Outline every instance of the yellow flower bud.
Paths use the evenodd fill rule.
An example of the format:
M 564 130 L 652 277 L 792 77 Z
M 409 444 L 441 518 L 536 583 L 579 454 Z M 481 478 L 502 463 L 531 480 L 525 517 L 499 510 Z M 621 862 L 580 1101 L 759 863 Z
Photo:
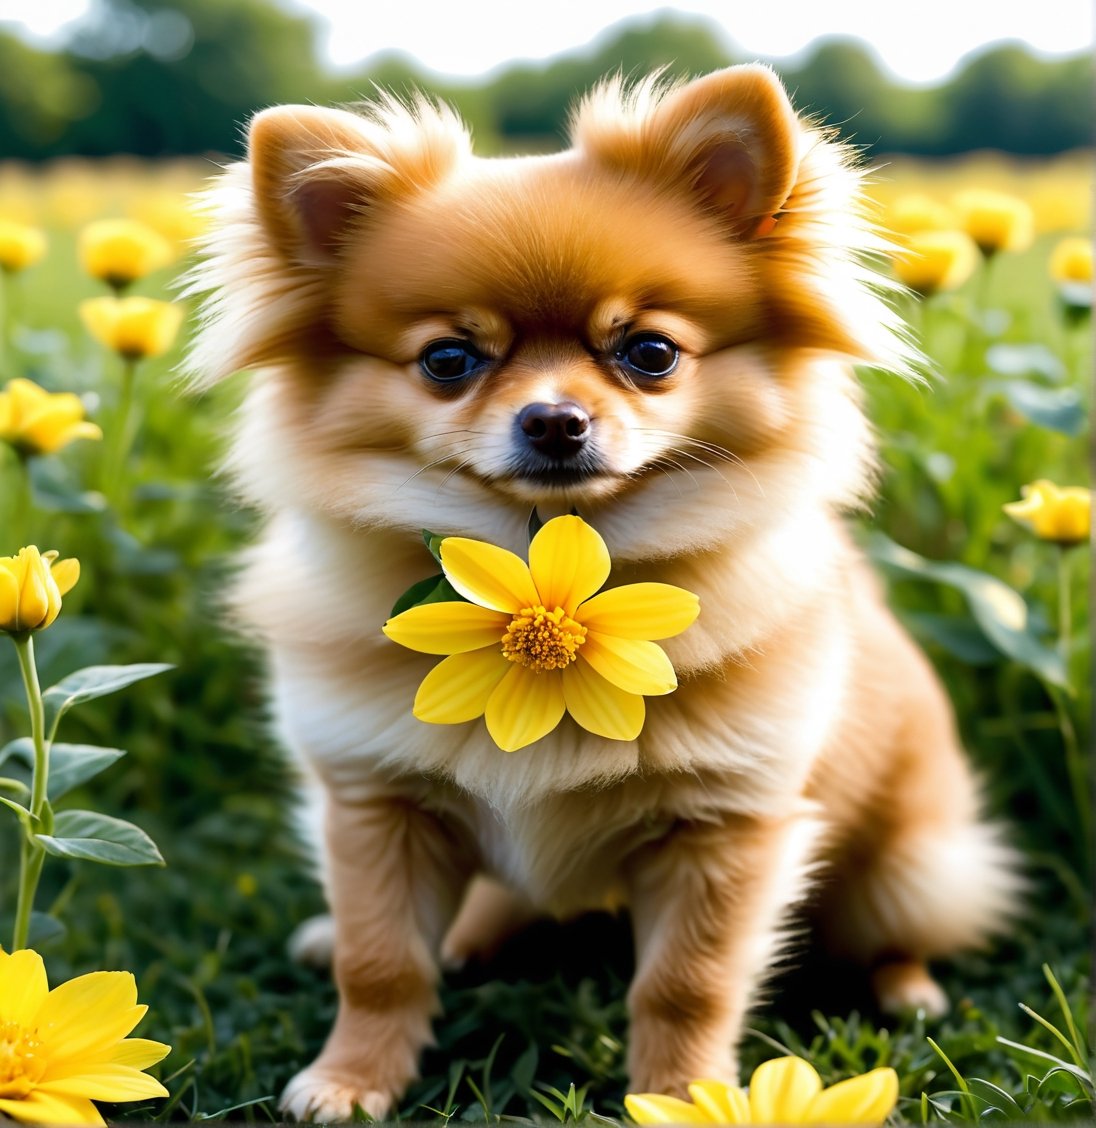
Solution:
M 924 231 L 939 231 L 953 229 L 957 226 L 955 216 L 946 206 L 923 194 L 911 193 L 897 198 L 887 210 L 884 226 L 904 242 L 903 237 Z
M 172 262 L 175 255 L 170 243 L 158 233 L 144 224 L 128 219 L 107 219 L 90 223 L 80 234 L 78 248 L 81 265 L 87 273 L 119 290 L 136 280 Z
M 1069 237 L 1061 240 L 1054 248 L 1049 263 L 1049 274 L 1057 286 L 1061 307 L 1069 323 L 1080 325 L 1090 314 L 1093 298 L 1093 249 L 1090 241 L 1079 237 Z
M 79 562 L 75 559 L 59 560 L 57 551 L 40 552 L 36 546 L 21 548 L 16 557 L 0 557 L 0 630 L 10 633 L 19 633 L 44 629 L 54 622 L 62 608 L 62 597 L 70 591 L 80 577 Z
M 1006 513 L 1041 539 L 1052 541 L 1064 546 L 1079 544 L 1089 540 L 1091 517 L 1091 491 L 1084 487 L 1060 487 L 1045 479 L 1021 487 L 1023 500 L 1006 504 L 1002 507 Z
M 895 271 L 899 279 L 908 287 L 923 296 L 929 296 L 938 292 L 956 289 L 970 277 L 978 262 L 978 250 L 971 238 L 962 231 L 926 231 L 912 233 L 906 240 L 906 251 L 895 258 Z
M 1034 237 L 1034 218 L 1030 206 L 1020 198 L 992 190 L 972 189 L 957 194 L 953 201 L 963 228 L 975 241 L 987 257 L 1001 250 L 1022 250 L 1030 246 Z
M 90 334 L 99 342 L 129 360 L 137 360 L 161 355 L 172 346 L 183 320 L 183 308 L 175 304 L 137 296 L 118 298 L 109 296 L 84 300 L 79 307 L 79 314 Z
M 16 273 L 34 264 L 44 255 L 47 245 L 46 237 L 40 229 L 10 220 L 0 219 L 0 269 L 6 272 Z
M 77 438 L 101 439 L 102 433 L 98 426 L 84 420 L 84 404 L 75 393 L 51 393 L 27 379 L 17 378 L 8 382 L 4 391 L 0 393 L 0 439 L 24 454 L 52 454 Z
M 1056 283 L 1091 283 L 1093 279 L 1093 249 L 1090 241 L 1080 237 L 1068 237 L 1060 240 L 1052 252 L 1049 264 L 1049 274 Z

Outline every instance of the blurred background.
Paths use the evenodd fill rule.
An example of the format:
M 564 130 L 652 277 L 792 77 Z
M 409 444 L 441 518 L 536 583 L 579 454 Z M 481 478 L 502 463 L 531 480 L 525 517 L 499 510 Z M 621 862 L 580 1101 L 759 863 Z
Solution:
M 1091 6 L 1081 0 L 1057 0 L 1024 5 L 919 4 L 902 13 L 856 2 L 768 6 L 737 3 L 692 3 L 649 11 L 613 0 L 537 5 L 474 3 L 428 9 L 416 4 L 365 5 L 336 0 L 104 0 L 4 0 L 0 5 L 0 155 L 33 161 L 63 156 L 237 154 L 241 125 L 255 109 L 277 102 L 345 102 L 367 95 L 374 83 L 398 89 L 419 85 L 457 104 L 485 150 L 555 146 L 572 97 L 609 72 L 641 73 L 665 65 L 671 74 L 703 72 L 735 62 L 769 59 L 783 75 L 800 109 L 819 114 L 874 151 L 940 156 L 987 148 L 1029 157 L 1062 153 L 1091 143 Z

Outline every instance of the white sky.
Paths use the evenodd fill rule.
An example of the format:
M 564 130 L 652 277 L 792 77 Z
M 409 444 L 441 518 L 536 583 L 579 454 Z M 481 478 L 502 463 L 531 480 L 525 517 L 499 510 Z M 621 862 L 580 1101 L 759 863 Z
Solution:
M 1093 7 L 1089 0 L 903 0 L 900 4 L 890 0 L 689 0 L 680 4 L 619 0 L 279 0 L 284 6 L 317 12 L 321 20 L 321 40 L 333 65 L 350 66 L 379 51 L 395 49 L 408 53 L 428 69 L 451 76 L 477 76 L 515 59 L 539 59 L 586 45 L 617 20 L 667 10 L 708 16 L 723 28 L 726 40 L 740 55 L 778 58 L 796 53 L 821 35 L 852 34 L 870 43 L 889 70 L 912 82 L 930 82 L 945 76 L 965 54 L 991 41 L 1013 38 L 1023 40 L 1042 53 L 1059 54 L 1085 49 L 1093 43 Z M 86 11 L 89 0 L 0 0 L 0 21 L 13 22 L 46 41 L 68 22 Z

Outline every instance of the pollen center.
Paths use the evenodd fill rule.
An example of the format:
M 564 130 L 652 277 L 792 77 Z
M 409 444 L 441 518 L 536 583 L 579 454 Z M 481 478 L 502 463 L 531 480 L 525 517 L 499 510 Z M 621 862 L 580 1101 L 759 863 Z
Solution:
M 21 1099 L 27 1097 L 44 1072 L 45 1063 L 40 1054 L 40 1043 L 34 1033 L 13 1022 L 0 1023 L 0 1099 Z
M 567 616 L 560 606 L 549 612 L 544 606 L 538 605 L 522 609 L 512 620 L 502 640 L 503 655 L 511 661 L 537 671 L 549 671 L 563 668 L 576 659 L 577 651 L 586 638 L 586 628 Z

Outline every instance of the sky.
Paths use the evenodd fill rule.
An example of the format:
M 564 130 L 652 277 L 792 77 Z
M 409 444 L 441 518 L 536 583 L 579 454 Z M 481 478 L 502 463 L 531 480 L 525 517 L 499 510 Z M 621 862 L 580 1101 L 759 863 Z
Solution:
M 930 83 L 944 78 L 966 54 L 999 39 L 1020 39 L 1042 54 L 1062 54 L 1090 48 L 1093 42 L 1093 6 L 1089 0 L 905 0 L 900 4 L 888 0 L 691 0 L 680 4 L 619 0 L 277 0 L 286 8 L 315 12 L 321 23 L 321 42 L 331 64 L 347 67 L 383 50 L 406 52 L 426 68 L 447 76 L 478 77 L 514 59 L 540 59 L 585 46 L 616 21 L 664 10 L 707 16 L 719 26 L 736 55 L 781 58 L 796 54 L 817 38 L 832 34 L 857 36 L 872 46 L 886 69 L 910 83 Z M 0 21 L 11 22 L 47 43 L 89 7 L 89 0 L 0 0 Z

